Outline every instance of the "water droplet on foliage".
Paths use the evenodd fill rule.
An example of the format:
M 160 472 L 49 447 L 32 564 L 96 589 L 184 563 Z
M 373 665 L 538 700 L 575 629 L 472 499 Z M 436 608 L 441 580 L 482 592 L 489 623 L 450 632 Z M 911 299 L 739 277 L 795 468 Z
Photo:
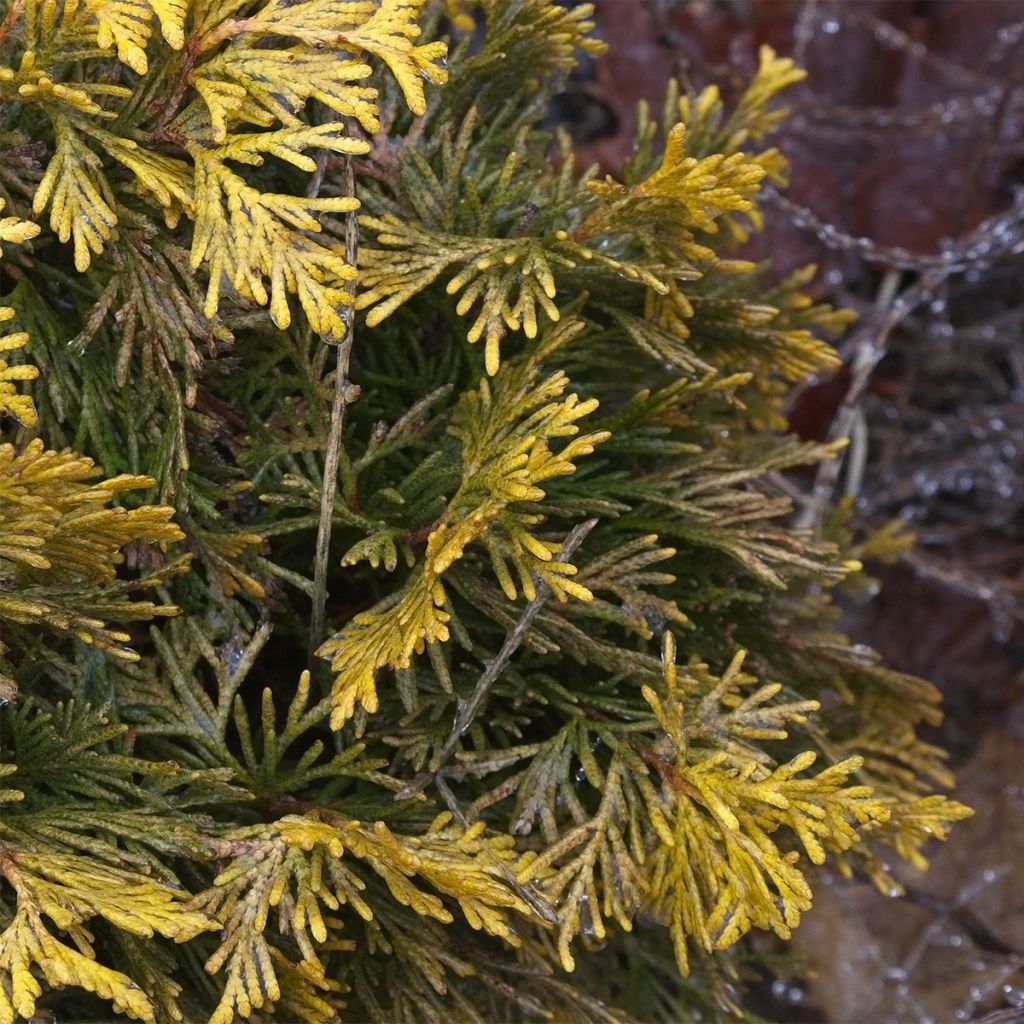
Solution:
M 233 637 L 219 648 L 218 654 L 222 663 L 226 669 L 229 677 L 235 675 L 241 663 L 244 653 L 244 649 L 238 637 Z
M 1024 1009 L 1024 990 L 1016 986 L 1009 984 L 1003 984 L 1002 991 L 1005 1001 L 1012 1007 L 1018 1009 Z
M 997 607 L 993 609 L 992 622 L 992 629 L 991 633 L 993 641 L 998 644 L 1007 644 L 1012 636 L 1013 619 L 1011 614 L 1009 614 L 1004 610 Z
M 579 897 L 579 907 L 580 925 L 582 933 L 588 937 L 593 937 L 596 933 L 592 914 L 591 912 L 589 899 L 585 894 Z

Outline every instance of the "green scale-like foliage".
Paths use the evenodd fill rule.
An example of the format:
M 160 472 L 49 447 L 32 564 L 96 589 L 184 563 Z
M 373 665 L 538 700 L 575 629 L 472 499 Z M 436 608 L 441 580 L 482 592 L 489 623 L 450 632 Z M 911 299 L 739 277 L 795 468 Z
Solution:
M 915 734 L 939 718 L 934 688 L 886 667 L 838 632 L 835 593 L 866 586 L 861 560 L 907 543 L 896 531 L 855 542 L 839 510 L 821 537 L 790 528 L 792 468 L 836 457 L 839 449 L 787 438 L 780 410 L 787 388 L 838 363 L 828 340 L 850 319 L 805 294 L 812 268 L 777 283 L 735 250 L 758 227 L 761 184 L 785 185 L 786 160 L 766 142 L 783 111 L 772 101 L 801 72 L 766 49 L 748 90 L 727 106 L 714 89 L 684 96 L 669 82 L 663 114 L 639 111 L 635 152 L 614 179 L 575 168 L 569 139 L 546 128 L 551 101 L 581 53 L 599 53 L 587 9 L 541 0 L 5 0 L 0 6 L 0 238 L 4 252 L 0 344 L 0 871 L 0 1020 L 106 1020 L 112 1011 L 144 1021 L 676 1020 L 740 1016 L 743 981 L 759 968 L 745 935 L 756 928 L 787 938 L 812 903 L 818 864 L 867 875 L 889 890 L 892 856 L 924 866 L 923 846 L 968 811 L 942 794 L 952 783 L 940 752 Z

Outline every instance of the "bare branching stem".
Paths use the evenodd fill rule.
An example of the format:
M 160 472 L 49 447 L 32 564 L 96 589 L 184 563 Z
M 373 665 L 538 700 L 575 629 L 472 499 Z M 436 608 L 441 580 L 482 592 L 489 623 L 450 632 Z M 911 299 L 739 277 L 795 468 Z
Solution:
M 532 623 L 550 596 L 550 589 L 537 577 L 535 583 L 536 595 L 526 606 L 517 622 L 507 633 L 501 649 L 480 676 L 469 699 L 462 704 L 447 740 L 430 765 L 431 770 L 414 779 L 396 795 L 396 799 L 406 799 L 424 790 L 432 781 L 437 782 L 461 737 L 470 727 L 484 704 L 491 689 L 522 643 Z M 570 558 L 597 524 L 598 519 L 591 519 L 577 525 L 566 539 L 557 557 L 563 563 Z
M 309 646 L 310 661 L 323 637 L 327 591 L 327 579 L 332 523 L 345 412 L 350 392 L 349 365 L 354 333 L 354 307 L 350 304 L 346 311 L 344 336 L 338 345 L 330 425 L 321 491 L 321 498 L 315 556 L 314 581 Z M 356 212 L 347 213 L 346 230 L 346 263 L 355 268 L 357 259 L 357 225 Z M 345 192 L 349 195 L 355 195 L 354 175 L 351 160 L 346 157 L 344 164 Z M 313 180 L 318 184 L 323 179 L 321 174 Z
M 550 590 L 539 578 L 536 582 L 536 596 L 528 603 L 518 621 L 508 633 L 500 650 L 481 675 L 470 698 L 462 706 L 447 740 L 432 765 L 435 772 L 444 767 L 454 750 L 460 737 L 468 730 L 484 703 L 492 687 L 522 643 L 534 619 L 550 596 Z M 576 526 L 569 535 L 563 545 L 558 556 L 560 562 L 568 561 L 597 523 L 597 519 L 590 519 Z
M 885 354 L 889 336 L 896 325 L 931 296 L 935 289 L 948 275 L 947 271 L 933 270 L 925 273 L 920 280 L 897 295 L 900 274 L 899 270 L 890 270 L 884 277 L 876 298 L 874 314 L 856 337 L 848 387 L 830 428 L 830 440 L 849 438 L 858 416 L 859 403 L 870 382 L 874 370 Z M 843 460 L 838 457 L 819 464 L 810 501 L 802 508 L 796 519 L 796 526 L 801 529 L 814 528 L 820 531 L 824 517 L 831 504 L 840 475 Z

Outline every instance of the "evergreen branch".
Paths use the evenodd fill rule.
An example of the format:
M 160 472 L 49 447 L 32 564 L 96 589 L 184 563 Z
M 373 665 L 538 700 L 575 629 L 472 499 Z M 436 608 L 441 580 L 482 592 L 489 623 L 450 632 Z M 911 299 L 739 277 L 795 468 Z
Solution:
M 569 133 L 549 131 L 553 103 L 581 53 L 599 54 L 590 4 L 513 0 L 9 0 L 0 16 L 0 239 L 15 281 L 0 317 L 0 783 L 0 1023 L 41 1015 L 94 1016 L 97 998 L 141 1020 L 398 1024 L 517 1019 L 624 1022 L 740 1018 L 737 939 L 756 926 L 787 935 L 809 903 L 823 858 L 892 890 L 891 854 L 924 867 L 928 841 L 971 812 L 940 793 L 954 782 L 940 750 L 917 733 L 940 720 L 935 687 L 895 671 L 839 633 L 833 589 L 861 569 L 856 558 L 906 550 L 905 537 L 858 542 L 836 515 L 824 540 L 791 528 L 778 473 L 835 457 L 840 446 L 785 437 L 788 389 L 840 362 L 830 342 L 851 316 L 815 300 L 810 267 L 772 283 L 734 249 L 761 226 L 765 183 L 784 186 L 788 163 L 766 140 L 785 113 L 774 97 L 803 74 L 766 47 L 749 87 L 727 105 L 715 87 L 684 95 L 670 82 L 660 118 L 640 107 L 633 155 L 607 179 L 575 168 Z M 978 269 L 1020 247 L 1020 204 L 951 254 Z M 330 693 L 288 666 L 312 649 L 332 662 Z M 851 374 L 862 392 L 878 347 L 872 338 Z M 134 622 L 174 614 L 147 633 Z

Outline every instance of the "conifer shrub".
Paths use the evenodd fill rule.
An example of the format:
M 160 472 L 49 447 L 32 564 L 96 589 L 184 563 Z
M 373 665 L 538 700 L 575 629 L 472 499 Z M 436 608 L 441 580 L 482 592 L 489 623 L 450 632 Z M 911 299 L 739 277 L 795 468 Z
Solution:
M 143 1021 L 714 1020 L 740 1015 L 753 929 L 787 938 L 811 903 L 818 864 L 867 875 L 889 890 L 894 857 L 924 866 L 923 845 L 968 811 L 942 794 L 952 784 L 941 753 L 917 734 L 940 716 L 930 684 L 888 669 L 838 631 L 836 592 L 866 585 L 861 559 L 904 542 L 893 531 L 855 542 L 837 515 L 820 537 L 790 528 L 791 468 L 837 457 L 839 448 L 787 437 L 780 406 L 789 387 L 838 362 L 827 340 L 849 317 L 808 297 L 811 268 L 779 283 L 734 252 L 759 223 L 758 189 L 785 181 L 786 161 L 767 141 L 782 112 L 772 101 L 801 72 L 766 49 L 750 86 L 728 109 L 714 88 L 690 96 L 671 84 L 660 116 L 641 109 L 634 155 L 614 178 L 575 167 L 568 137 L 548 124 L 549 107 L 580 52 L 598 52 L 587 9 L 541 0 L 6 0 L 0 20 L 0 236 L 3 242 L 0 487 L 0 775 L 0 1020 L 107 1020 L 112 1012 Z

